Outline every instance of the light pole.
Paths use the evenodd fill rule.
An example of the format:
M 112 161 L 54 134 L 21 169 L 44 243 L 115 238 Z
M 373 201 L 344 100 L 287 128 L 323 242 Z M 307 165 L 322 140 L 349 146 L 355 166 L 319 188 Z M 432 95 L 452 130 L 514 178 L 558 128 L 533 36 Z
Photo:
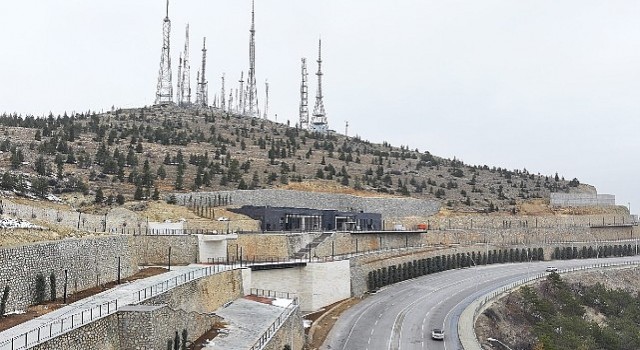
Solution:
M 490 342 L 496 342 L 503 346 L 504 347 L 509 350 L 513 350 L 512 349 L 501 341 L 497 339 L 489 337 L 489 338 L 486 339 Z

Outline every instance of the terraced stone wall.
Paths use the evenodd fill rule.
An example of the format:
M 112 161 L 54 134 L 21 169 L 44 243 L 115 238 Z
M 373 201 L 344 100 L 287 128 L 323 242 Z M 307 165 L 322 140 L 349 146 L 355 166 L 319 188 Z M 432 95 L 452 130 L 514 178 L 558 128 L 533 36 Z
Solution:
M 261 206 L 279 206 L 321 209 L 333 209 L 347 211 L 361 211 L 382 214 L 383 219 L 399 218 L 411 216 L 427 217 L 436 214 L 439 210 L 441 205 L 439 201 L 408 198 L 386 197 L 361 197 L 343 194 L 312 192 L 289 190 L 265 189 L 261 190 L 245 190 L 210 192 L 176 193 L 177 204 L 190 205 L 194 203 L 198 205 L 206 205 L 219 197 L 230 198 L 230 206 L 250 205 Z
M 117 280 L 118 258 L 120 258 L 120 278 L 126 278 L 136 273 L 139 265 L 157 264 L 166 265 L 168 257 L 168 247 L 172 246 L 172 264 L 187 264 L 195 262 L 198 256 L 197 236 L 150 236 L 108 235 L 100 236 L 59 240 L 12 247 L 0 247 L 0 290 L 7 284 L 10 288 L 9 298 L 7 304 L 7 312 L 21 310 L 33 304 L 35 293 L 35 283 L 37 274 L 42 274 L 46 282 L 45 299 L 50 299 L 50 276 L 54 273 L 56 281 L 56 297 L 61 298 L 64 290 L 65 270 L 67 270 L 67 290 L 69 294 Z

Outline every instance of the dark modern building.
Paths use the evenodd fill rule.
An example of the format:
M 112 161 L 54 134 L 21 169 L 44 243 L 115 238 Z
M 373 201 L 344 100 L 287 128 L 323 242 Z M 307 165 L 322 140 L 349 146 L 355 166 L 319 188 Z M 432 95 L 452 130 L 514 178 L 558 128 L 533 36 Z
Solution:
M 334 210 L 327 210 L 302 208 L 259 206 L 245 206 L 235 209 L 228 209 L 231 211 L 248 216 L 255 220 L 260 220 L 262 231 L 376 231 L 382 229 L 382 219 L 381 214 L 375 213 L 353 212 L 349 212 Z

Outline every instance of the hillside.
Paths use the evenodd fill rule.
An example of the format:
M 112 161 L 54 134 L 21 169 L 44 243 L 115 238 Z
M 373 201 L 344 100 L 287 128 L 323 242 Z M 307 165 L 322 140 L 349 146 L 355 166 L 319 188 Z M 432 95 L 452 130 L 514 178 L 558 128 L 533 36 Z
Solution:
M 558 274 L 550 274 L 547 279 L 529 287 L 525 287 L 501 299 L 479 316 L 476 326 L 476 333 L 486 349 L 493 348 L 486 339 L 491 337 L 499 339 L 512 348 L 525 350 L 580 349 L 603 349 L 630 350 L 640 348 L 639 326 L 640 304 L 638 300 L 638 268 L 588 272 L 560 277 Z
M 552 191 L 575 192 L 595 192 L 592 187 L 579 184 L 578 180 L 567 181 L 556 174 L 552 176 L 531 173 L 526 170 L 510 170 L 488 166 L 470 166 L 457 159 L 446 159 L 406 146 L 395 147 L 387 143 L 375 144 L 359 138 L 335 134 L 323 136 L 266 120 L 238 116 L 211 109 L 178 108 L 174 106 L 154 106 L 144 108 L 115 110 L 101 114 L 87 113 L 39 118 L 5 114 L 1 116 L 0 166 L 5 169 L 0 182 L 1 189 L 21 194 L 32 193 L 42 198 L 52 194 L 70 201 L 76 207 L 92 210 L 95 196 L 101 204 L 117 205 L 134 199 L 167 198 L 170 193 L 191 190 L 213 191 L 220 190 L 270 188 L 278 187 L 368 195 L 388 195 L 438 199 L 450 210 L 460 212 L 519 211 L 524 200 L 541 199 L 544 204 Z

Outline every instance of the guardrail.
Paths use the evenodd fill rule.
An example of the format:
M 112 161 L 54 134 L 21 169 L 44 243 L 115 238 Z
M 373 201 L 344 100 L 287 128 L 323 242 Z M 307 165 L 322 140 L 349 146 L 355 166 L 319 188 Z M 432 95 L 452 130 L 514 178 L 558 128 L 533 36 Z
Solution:
M 248 350 L 262 350 L 269 342 L 282 326 L 286 320 L 290 317 L 292 313 L 296 311 L 299 307 L 298 298 L 295 296 L 292 300 L 291 304 L 288 305 L 278 317 Z M 279 292 L 260 290 L 254 290 L 259 291 L 267 292 L 270 294 L 289 295 L 289 293 L 283 292 Z
M 0 343 L 0 350 L 16 350 L 27 349 L 34 346 L 89 323 L 112 314 L 116 312 L 118 308 L 118 304 L 117 300 L 113 300 L 94 307 L 90 309 L 82 311 L 44 325 L 4 341 Z
M 524 278 L 501 287 L 485 295 L 483 300 L 476 304 L 473 314 L 472 327 L 473 337 L 479 350 L 481 347 L 477 339 L 477 336 L 475 332 L 475 323 L 479 315 L 486 309 L 489 302 L 518 287 L 547 276 L 551 273 L 547 272 Z M 556 272 L 559 274 L 568 273 L 593 269 L 602 268 L 619 267 L 623 266 L 640 265 L 640 261 L 625 261 L 627 262 L 615 263 L 602 263 L 574 268 L 561 269 Z
M 138 301 L 138 303 L 176 287 L 199 278 L 206 277 L 218 273 L 230 270 L 226 266 L 220 265 L 210 265 L 197 270 L 189 271 L 156 284 L 137 291 L 133 293 L 133 299 Z

